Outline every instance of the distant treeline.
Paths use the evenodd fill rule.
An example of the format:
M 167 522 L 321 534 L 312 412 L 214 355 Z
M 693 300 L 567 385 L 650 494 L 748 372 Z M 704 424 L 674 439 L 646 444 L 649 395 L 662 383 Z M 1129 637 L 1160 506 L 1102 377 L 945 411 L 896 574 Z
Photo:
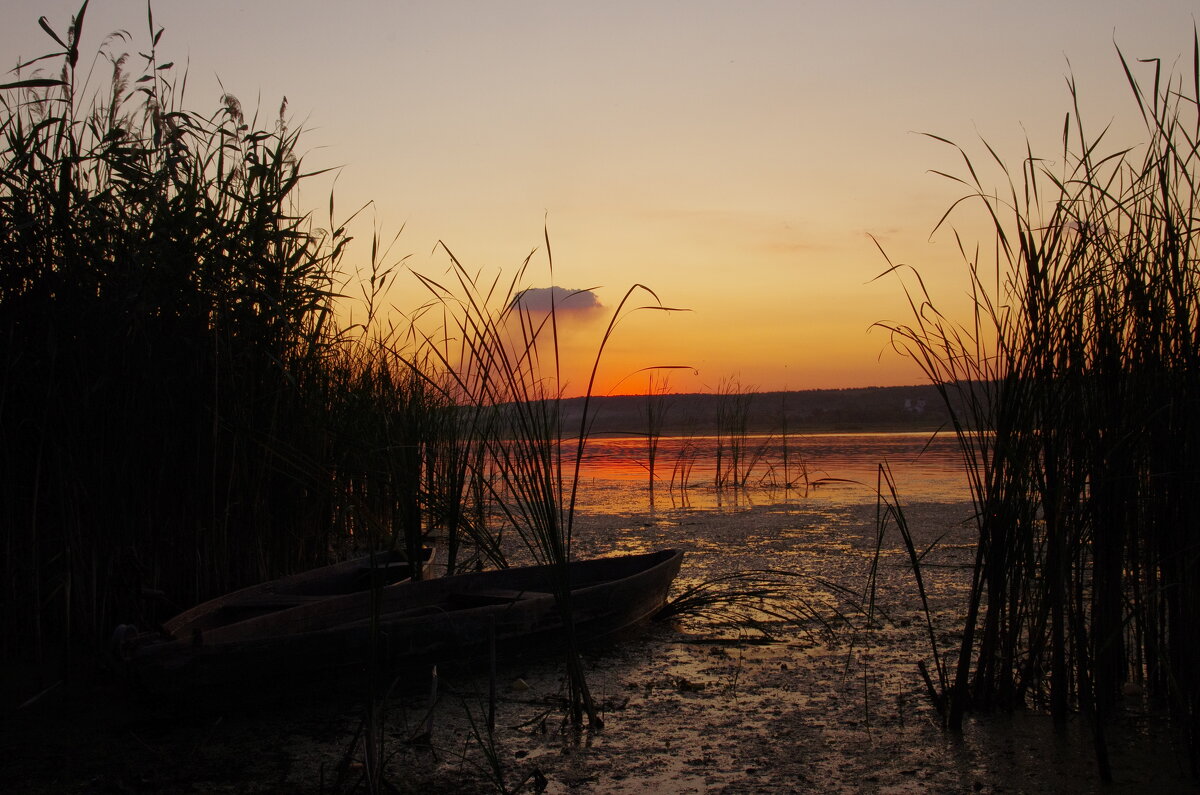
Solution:
M 393 276 L 378 238 L 357 285 L 340 271 L 349 236 L 330 199 L 328 226 L 298 211 L 297 188 L 307 177 L 285 109 L 261 123 L 228 94 L 209 115 L 182 108 L 171 62 L 159 62 L 153 17 L 140 62 L 106 50 L 112 81 L 88 94 L 76 69 L 85 3 L 46 61 L 56 77 L 21 75 L 0 87 L 0 655 L 33 664 L 36 691 L 103 658 L 115 624 L 151 625 L 164 614 L 253 582 L 328 562 L 355 547 L 404 547 L 412 562 L 431 527 L 447 540 L 447 566 L 506 565 L 502 531 L 560 574 L 554 585 L 566 612 L 575 499 L 562 475 L 563 438 L 580 432 L 719 435 L 716 487 L 745 487 L 755 462 L 747 434 L 955 429 L 967 463 L 978 531 L 973 579 L 959 622 L 927 615 L 926 689 L 948 728 L 960 728 L 967 712 L 1044 707 L 1062 728 L 1074 711 L 1090 724 L 1102 777 L 1111 777 L 1105 728 L 1130 705 L 1171 715 L 1196 775 L 1200 773 L 1200 327 L 1200 150 L 1196 145 L 1200 43 L 1189 76 L 1140 87 L 1125 64 L 1150 139 L 1140 162 L 1128 151 L 1101 158 L 1095 141 L 1068 124 L 1062 157 L 1026 162 L 1006 198 L 965 179 L 996 225 L 995 263 L 968 262 L 975 323 L 960 327 L 936 310 L 918 278 L 908 285 L 912 321 L 890 326 L 895 347 L 914 356 L 933 386 L 760 393 L 728 381 L 714 394 L 630 396 L 594 399 L 590 427 L 581 400 L 557 400 L 541 367 L 537 338 L 555 325 L 520 308 L 524 265 L 507 285 L 480 277 L 453 258 L 446 286 L 420 275 L 444 328 L 431 336 L 377 322 L 376 311 Z M 567 654 L 572 719 L 596 713 L 577 654 Z M 363 296 L 363 322 L 339 326 L 336 301 L 355 288 Z M 648 309 L 634 287 L 613 313 Z M 896 504 L 885 513 L 904 532 L 903 513 Z M 922 557 L 905 534 L 916 575 Z
M 739 391 L 736 395 L 713 393 L 695 393 L 654 396 L 662 405 L 662 423 L 658 432 L 664 435 L 713 434 L 718 426 L 723 407 L 738 399 L 748 403 L 746 430 L 755 434 L 846 432 L 931 431 L 947 427 L 950 417 L 946 404 L 933 385 L 908 386 L 765 392 Z M 594 413 L 593 433 L 612 434 L 646 434 L 648 396 L 593 397 L 590 408 Z M 563 401 L 568 427 L 577 427 L 582 398 Z

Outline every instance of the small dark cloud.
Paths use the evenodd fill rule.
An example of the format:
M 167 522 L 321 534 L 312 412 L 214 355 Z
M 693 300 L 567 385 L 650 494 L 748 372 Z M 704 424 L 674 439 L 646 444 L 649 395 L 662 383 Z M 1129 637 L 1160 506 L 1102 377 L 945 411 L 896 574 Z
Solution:
M 526 311 L 539 312 L 549 312 L 552 308 L 556 313 L 565 312 L 580 314 L 590 314 L 604 308 L 596 294 L 590 290 L 574 290 L 556 286 L 525 289 L 514 298 L 513 304 Z

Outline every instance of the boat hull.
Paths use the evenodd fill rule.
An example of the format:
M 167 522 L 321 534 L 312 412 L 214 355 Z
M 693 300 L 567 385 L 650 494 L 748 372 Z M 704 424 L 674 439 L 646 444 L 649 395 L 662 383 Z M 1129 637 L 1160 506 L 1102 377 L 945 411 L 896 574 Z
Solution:
M 139 645 L 127 657 L 127 667 L 142 686 L 157 693 L 268 681 L 285 687 L 320 672 L 334 673 L 367 665 L 372 659 L 382 670 L 399 673 L 436 664 L 465 663 L 487 659 L 494 649 L 499 658 L 566 640 L 564 607 L 555 596 L 555 572 L 551 567 L 531 566 L 395 584 L 376 590 L 350 613 L 344 608 L 318 602 Z M 579 641 L 599 641 L 645 622 L 665 604 L 670 586 L 679 570 L 683 554 L 675 549 L 646 554 L 598 559 L 570 563 L 567 597 L 573 629 Z M 204 622 L 190 621 L 180 625 L 194 627 Z

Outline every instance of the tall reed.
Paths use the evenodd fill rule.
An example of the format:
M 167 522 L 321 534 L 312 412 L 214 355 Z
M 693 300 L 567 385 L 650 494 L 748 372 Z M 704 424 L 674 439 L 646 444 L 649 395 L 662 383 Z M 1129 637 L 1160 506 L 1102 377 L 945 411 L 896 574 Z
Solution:
M 1185 730 L 1192 767 L 1200 773 L 1200 689 L 1193 674 L 1200 663 L 1200 643 L 1192 629 L 1200 618 L 1200 313 L 1198 145 L 1200 134 L 1200 44 L 1194 36 L 1192 69 L 1189 75 L 1165 74 L 1155 59 L 1150 90 L 1119 55 L 1148 138 L 1143 146 L 1103 154 L 1104 133 L 1091 139 L 1080 118 L 1077 89 L 1070 83 L 1073 106 L 1065 122 L 1058 169 L 1028 151 L 1017 178 L 1010 177 L 1004 197 L 985 190 L 974 162 L 960 148 L 969 176 L 959 180 L 990 217 L 997 237 L 991 265 L 965 249 L 975 316 L 969 324 L 955 324 L 935 308 L 919 278 L 907 288 L 913 322 L 889 325 L 896 346 L 919 362 L 944 399 L 964 454 L 977 507 L 978 544 L 962 642 L 946 697 L 946 721 L 957 728 L 966 710 L 1045 704 L 1059 724 L 1076 708 L 1091 720 L 1101 774 L 1109 777 L 1105 729 L 1126 693 L 1143 689 L 1152 703 L 1165 706 Z M 1008 174 L 990 146 L 987 157 Z
M 650 507 L 654 509 L 654 492 L 659 449 L 664 421 L 671 404 L 668 378 L 652 371 L 648 377 L 646 400 L 641 413 L 646 427 L 646 464 L 648 480 L 648 488 Z
M 760 462 L 769 442 L 763 442 L 756 446 L 751 446 L 750 422 L 751 412 L 757 392 L 755 388 L 745 386 L 735 377 L 721 379 L 717 389 L 716 428 L 716 471 L 715 484 L 718 490 L 727 486 L 744 489 L 749 483 L 751 475 Z M 727 462 L 723 461 L 727 451 Z
M 164 31 L 147 15 L 146 43 L 129 56 L 127 33 L 110 35 L 95 60 L 108 74 L 84 74 L 78 47 L 89 3 L 83 2 L 65 32 L 41 19 L 54 48 L 0 87 L 0 522 L 4 610 L 0 612 L 0 655 L 34 659 L 44 676 L 55 677 L 100 653 L 115 623 L 153 624 L 169 612 L 242 585 L 327 562 L 350 546 L 415 542 L 423 521 L 422 464 L 413 463 L 429 443 L 429 417 L 443 410 L 441 398 L 387 354 L 386 335 L 335 324 L 335 295 L 349 235 L 331 206 L 326 229 L 300 210 L 299 187 L 308 180 L 284 100 L 276 117 L 260 124 L 228 93 L 210 115 L 183 106 L 184 75 L 159 54 Z M 370 284 L 388 272 L 374 247 Z
M 652 291 L 638 284 L 629 289 L 614 311 L 609 324 L 601 338 L 586 388 L 578 429 L 565 429 L 562 402 L 563 382 L 559 344 L 559 313 L 553 299 L 548 312 L 532 308 L 525 301 L 524 280 L 532 258 L 532 252 L 506 283 L 499 274 L 490 281 L 470 273 L 443 244 L 451 263 L 449 287 L 427 276 L 417 275 L 433 295 L 427 316 L 441 316 L 439 331 L 425 335 L 426 345 L 421 355 L 438 364 L 440 371 L 425 371 L 430 383 L 441 384 L 446 397 L 487 424 L 475 426 L 473 433 L 485 451 L 475 464 L 494 468 L 496 477 L 482 478 L 492 499 L 534 560 L 548 567 L 565 632 L 571 722 L 581 726 L 585 713 L 590 726 L 602 724 L 584 676 L 573 626 L 569 572 L 581 464 L 593 416 L 589 407 L 602 355 L 618 321 L 629 311 L 653 309 L 666 311 Z M 653 303 L 635 308 L 630 301 L 645 293 Z M 550 277 L 554 272 L 547 234 L 546 245 Z M 451 349 L 444 341 L 454 339 L 458 344 Z

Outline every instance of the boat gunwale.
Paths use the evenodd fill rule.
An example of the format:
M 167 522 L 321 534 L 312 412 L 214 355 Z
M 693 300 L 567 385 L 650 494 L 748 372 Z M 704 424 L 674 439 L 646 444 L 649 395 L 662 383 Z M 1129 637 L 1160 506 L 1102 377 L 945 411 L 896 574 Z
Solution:
M 533 565 L 390 584 L 384 590 L 394 595 L 399 588 L 409 592 L 431 591 L 432 600 L 382 612 L 378 617 L 379 627 L 385 631 L 418 625 L 439 613 L 465 621 L 511 609 L 524 615 L 546 610 L 546 602 L 557 599 L 544 576 L 548 566 Z M 373 619 L 366 616 L 315 629 L 212 641 L 206 640 L 203 632 L 193 638 L 165 636 L 135 650 L 129 661 L 137 665 L 152 665 L 155 659 L 175 656 L 215 658 L 231 653 L 245 653 L 293 644 L 317 643 L 324 637 L 334 637 L 367 631 Z M 665 549 L 647 553 L 597 558 L 570 562 L 570 572 L 616 569 L 618 576 L 591 580 L 571 589 L 572 602 L 585 604 L 598 593 L 604 593 L 621 586 L 661 577 L 665 566 L 671 572 L 664 585 L 664 596 L 678 572 L 684 553 L 677 549 Z M 495 582 L 543 575 L 540 588 L 504 588 L 528 595 L 509 604 L 489 604 L 453 609 L 439 609 L 456 594 L 469 594 L 496 589 L 483 587 Z M 296 612 L 310 609 L 313 605 L 299 605 L 218 628 L 226 629 L 257 621 L 267 626 L 300 614 Z M 604 634 L 609 634 L 647 621 L 655 610 L 628 619 Z M 400 616 L 409 610 L 423 610 L 420 614 Z M 361 600 L 364 594 L 352 594 Z

